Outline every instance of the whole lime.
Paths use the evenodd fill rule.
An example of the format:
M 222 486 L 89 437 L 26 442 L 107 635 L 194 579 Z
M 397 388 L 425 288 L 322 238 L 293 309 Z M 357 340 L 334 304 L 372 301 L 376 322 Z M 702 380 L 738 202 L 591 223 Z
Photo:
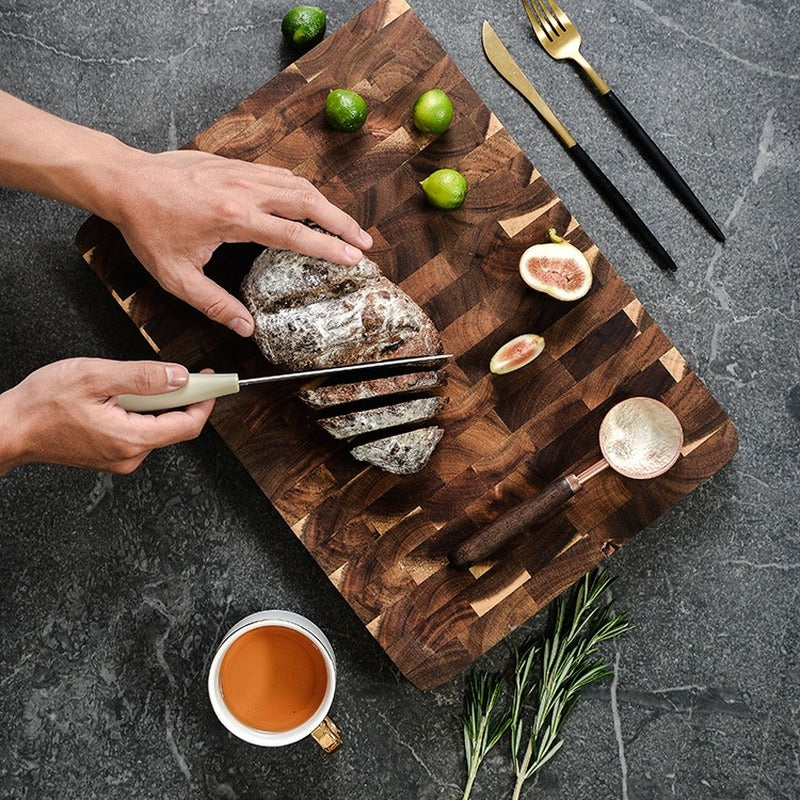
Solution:
M 453 115 L 453 106 L 447 94 L 440 89 L 435 88 L 422 93 L 415 103 L 413 110 L 413 120 L 417 129 L 424 133 L 441 134 L 449 128 Z
M 308 50 L 323 39 L 326 28 L 326 14 L 320 7 L 300 5 L 292 8 L 283 17 L 281 29 L 286 40 L 293 49 L 300 51 Z
M 356 92 L 346 89 L 336 89 L 329 92 L 325 105 L 325 114 L 329 124 L 336 130 L 347 132 L 351 132 L 361 129 L 366 119 L 368 111 L 365 100 Z
M 451 210 L 459 208 L 463 205 L 468 189 L 468 185 L 464 176 L 456 170 L 445 168 L 434 172 L 420 183 L 430 204 L 440 209 Z

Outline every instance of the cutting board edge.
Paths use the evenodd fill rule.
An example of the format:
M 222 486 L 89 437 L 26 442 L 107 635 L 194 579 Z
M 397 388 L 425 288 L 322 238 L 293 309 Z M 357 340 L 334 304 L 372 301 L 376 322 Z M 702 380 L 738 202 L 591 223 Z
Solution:
M 90 216 L 81 226 L 76 235 L 76 245 L 83 258 L 92 266 L 92 257 L 96 248 L 102 246 L 102 237 L 97 238 L 97 234 L 102 231 L 103 224 L 107 224 L 106 222 L 97 217 Z M 731 449 L 729 454 L 727 454 L 725 459 L 717 469 L 706 477 L 697 485 L 701 485 L 711 478 L 715 474 L 732 460 L 738 449 L 738 432 L 732 422 L 723 409 L 723 412 L 731 426 L 735 436 L 732 449 Z M 447 677 L 440 681 L 435 683 L 425 683 L 424 687 L 418 683 L 396 662 L 389 656 L 391 660 L 395 663 L 400 670 L 414 685 L 423 690 L 430 688 L 434 688 L 445 683 L 468 666 L 468 664 L 460 666 Z M 154 349 L 158 352 L 158 348 L 155 343 L 146 336 L 144 330 L 138 329 L 143 336 Z M 113 292 L 112 288 L 101 276 L 101 281 Z M 574 220 L 576 224 L 581 225 L 569 211 L 572 220 Z M 262 488 L 262 491 L 270 502 L 272 502 L 271 498 L 266 493 Z M 314 553 L 310 548 L 306 547 L 306 549 L 314 558 Z M 703 387 L 706 392 L 713 397 L 704 383 Z M 255 476 L 251 475 L 255 483 L 261 488 L 256 479 Z M 238 453 L 233 452 L 237 455 L 237 459 L 241 462 Z M 217 428 L 212 419 L 212 424 L 217 430 Z M 317 561 L 317 565 L 322 569 L 321 565 Z M 494 113 L 490 108 L 489 110 L 493 115 Z M 125 307 L 120 303 L 124 311 Z M 691 372 L 697 377 L 697 373 Z M 520 147 L 520 152 L 524 153 Z M 560 201 L 560 197 L 555 199 Z M 288 523 L 287 521 L 287 527 L 290 527 Z M 324 568 L 322 573 L 325 573 Z M 354 610 L 351 605 L 351 610 Z M 119 298 L 115 298 L 119 301 Z M 330 579 L 330 576 L 326 575 Z

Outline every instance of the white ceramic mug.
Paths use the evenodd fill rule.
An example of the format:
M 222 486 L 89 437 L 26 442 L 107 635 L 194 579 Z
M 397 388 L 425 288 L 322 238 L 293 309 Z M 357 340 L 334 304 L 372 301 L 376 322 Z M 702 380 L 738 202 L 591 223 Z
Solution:
M 234 625 L 225 635 L 215 654 L 209 671 L 208 688 L 211 704 L 220 722 L 232 733 L 243 740 L 256 745 L 277 747 L 294 743 L 310 735 L 315 739 L 326 752 L 334 752 L 342 743 L 342 737 L 337 727 L 327 715 L 333 700 L 336 681 L 336 665 L 332 646 L 322 631 L 308 619 L 292 612 L 281 610 L 265 610 L 247 616 Z M 266 626 L 277 626 L 291 629 L 300 633 L 312 643 L 322 656 L 326 668 L 327 684 L 322 702 L 313 715 L 303 723 L 291 729 L 277 732 L 260 730 L 245 724 L 234 716 L 225 703 L 221 683 L 220 670 L 225 655 L 236 640 L 247 632 Z

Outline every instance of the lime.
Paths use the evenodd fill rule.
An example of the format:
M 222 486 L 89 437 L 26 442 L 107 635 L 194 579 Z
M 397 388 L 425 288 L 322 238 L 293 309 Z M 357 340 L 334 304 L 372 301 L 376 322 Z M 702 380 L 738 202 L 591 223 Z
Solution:
M 326 14 L 321 8 L 313 6 L 301 6 L 294 7 L 287 12 L 283 18 L 281 27 L 283 35 L 292 48 L 303 51 L 308 50 L 322 40 L 326 29 Z
M 422 93 L 415 103 L 413 111 L 413 120 L 417 129 L 424 133 L 441 134 L 449 128 L 453 115 L 452 103 L 446 93 L 440 89 L 435 88 Z
M 464 202 L 467 193 L 468 185 L 464 176 L 456 170 L 446 168 L 437 170 L 420 183 L 430 204 L 440 209 L 451 210 L 460 208 Z
M 360 129 L 366 120 L 368 109 L 365 101 L 359 94 L 351 90 L 343 89 L 336 89 L 329 92 L 325 105 L 325 111 L 326 117 L 331 127 L 339 131 L 352 132 Z

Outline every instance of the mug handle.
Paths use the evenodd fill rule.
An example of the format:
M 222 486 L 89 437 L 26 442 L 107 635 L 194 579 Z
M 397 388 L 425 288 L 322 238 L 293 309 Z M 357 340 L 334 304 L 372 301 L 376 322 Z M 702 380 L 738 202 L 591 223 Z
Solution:
M 310 734 L 314 739 L 326 753 L 332 753 L 338 749 L 343 743 L 343 739 L 340 730 L 330 717 L 326 716 L 323 720 Z

